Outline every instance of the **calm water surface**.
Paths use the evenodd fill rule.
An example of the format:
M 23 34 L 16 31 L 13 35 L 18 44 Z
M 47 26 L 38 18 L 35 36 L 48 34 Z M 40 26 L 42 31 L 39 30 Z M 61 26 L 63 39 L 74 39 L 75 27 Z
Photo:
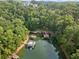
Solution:
M 58 52 L 56 52 L 56 48 L 51 44 L 44 40 L 38 40 L 36 43 L 36 47 L 31 51 L 27 50 L 29 49 L 24 48 L 20 55 L 20 59 L 59 59 Z

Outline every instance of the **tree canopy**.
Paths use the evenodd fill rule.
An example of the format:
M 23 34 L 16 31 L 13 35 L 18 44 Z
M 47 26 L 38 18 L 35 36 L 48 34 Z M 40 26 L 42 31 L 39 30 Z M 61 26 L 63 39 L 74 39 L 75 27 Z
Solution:
M 1 53 L 0 55 L 1 59 L 4 59 L 15 51 L 18 46 L 20 45 L 21 41 L 23 41 L 23 37 L 25 36 L 28 31 L 35 30 L 48 30 L 53 32 L 55 36 L 54 36 L 58 42 L 60 44 L 58 45 L 63 45 L 65 49 L 65 50 L 71 59 L 79 59 L 79 50 L 78 52 L 79 48 L 79 4 L 78 2 L 72 3 L 74 2 L 41 2 L 43 3 L 39 2 L 34 2 L 32 1 L 30 5 L 26 4 L 26 2 L 22 2 L 8 1 L 7 2 L 3 1 L 4 2 L 0 2 L 0 53 Z

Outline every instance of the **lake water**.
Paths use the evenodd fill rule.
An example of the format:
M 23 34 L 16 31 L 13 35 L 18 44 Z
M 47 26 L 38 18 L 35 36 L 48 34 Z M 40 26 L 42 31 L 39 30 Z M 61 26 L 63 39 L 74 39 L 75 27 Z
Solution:
M 59 56 L 57 51 L 56 53 L 56 48 L 51 44 L 44 40 L 38 40 L 36 43 L 36 47 L 31 51 L 27 50 L 29 49 L 24 48 L 20 55 L 20 59 L 59 59 Z

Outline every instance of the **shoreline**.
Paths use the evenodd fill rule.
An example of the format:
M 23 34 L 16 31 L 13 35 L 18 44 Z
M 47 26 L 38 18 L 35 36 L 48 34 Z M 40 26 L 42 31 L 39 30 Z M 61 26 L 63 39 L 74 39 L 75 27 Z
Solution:
M 14 55 L 18 56 L 18 54 L 21 50 L 27 43 L 29 39 L 29 34 L 27 34 L 24 38 L 25 40 L 21 43 L 19 47 L 16 47 L 18 48 L 14 51 L 15 52 L 11 54 L 7 59 L 11 59 L 11 57 L 16 56 Z M 64 53 L 62 54 L 64 55 L 66 59 L 70 59 L 65 50 L 63 47 L 63 45 L 60 45 L 59 47 L 61 51 L 60 52 L 60 53 Z
M 25 45 L 26 45 L 29 39 L 29 35 L 27 34 L 25 38 L 24 37 L 25 41 L 23 41 L 19 47 L 18 46 L 14 53 L 13 53 L 6 59 L 11 59 L 11 57 L 16 55 L 17 57 L 19 52 Z

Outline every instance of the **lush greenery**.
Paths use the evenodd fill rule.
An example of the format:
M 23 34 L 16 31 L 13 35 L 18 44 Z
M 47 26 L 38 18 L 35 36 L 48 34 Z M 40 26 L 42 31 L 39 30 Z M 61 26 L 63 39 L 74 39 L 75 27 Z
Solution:
M 19 2 L 7 1 L 9 2 L 0 2 L 0 47 L 1 59 L 4 59 L 13 52 L 14 52 L 19 45 L 25 35 L 26 32 L 28 32 L 27 27 L 30 30 L 45 30 L 52 31 L 54 34 L 53 33 L 54 39 L 55 37 L 59 44 L 59 45 L 63 45 L 64 48 L 67 53 L 71 59 L 79 59 L 79 3 L 67 2 L 60 3 L 54 2 L 39 2 L 31 1 L 32 4 L 29 5 L 24 2 L 23 3 Z
M 20 9 L 20 4 L 13 2 L 15 3 L 9 2 L 0 2 L 0 59 L 6 59 L 11 53 L 12 55 L 12 51 L 13 53 L 23 40 L 24 37 L 28 31 L 29 30 L 25 27 L 24 23 L 24 19 L 22 13 L 22 8 L 23 10 L 22 6 Z
M 52 31 L 54 34 L 54 38 L 58 41 L 59 45 L 62 45 L 67 53 L 67 55 L 68 55 L 70 59 L 79 59 L 79 50 L 78 52 L 79 48 L 79 16 L 78 18 L 79 14 L 79 3 L 67 2 L 60 3 L 54 2 L 55 3 L 49 2 L 38 2 L 40 3 L 36 2 L 32 2 L 35 4 L 29 6 L 28 9 L 28 20 L 26 20 L 28 26 L 27 27 L 31 30 L 39 30 L 37 29 Z M 37 8 L 36 5 L 36 4 L 38 4 Z

